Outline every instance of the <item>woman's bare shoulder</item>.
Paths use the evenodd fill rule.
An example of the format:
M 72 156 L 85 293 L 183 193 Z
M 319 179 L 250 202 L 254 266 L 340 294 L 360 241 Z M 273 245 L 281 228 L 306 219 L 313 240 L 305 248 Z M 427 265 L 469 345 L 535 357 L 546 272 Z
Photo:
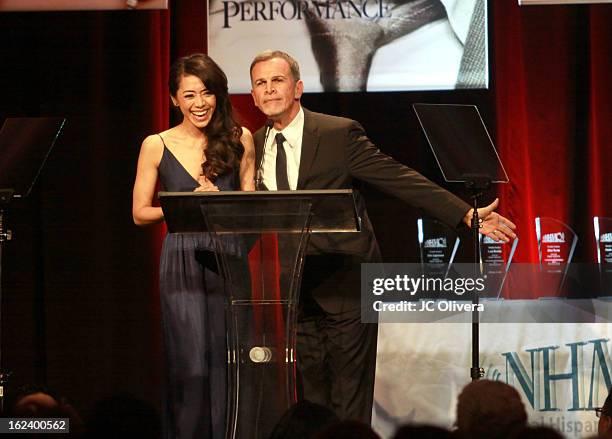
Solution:
M 157 134 L 153 134 L 146 137 L 143 141 L 140 150 L 140 156 L 142 160 L 145 160 L 145 164 L 146 162 L 157 165 L 161 160 L 163 153 L 164 144 L 161 137 Z

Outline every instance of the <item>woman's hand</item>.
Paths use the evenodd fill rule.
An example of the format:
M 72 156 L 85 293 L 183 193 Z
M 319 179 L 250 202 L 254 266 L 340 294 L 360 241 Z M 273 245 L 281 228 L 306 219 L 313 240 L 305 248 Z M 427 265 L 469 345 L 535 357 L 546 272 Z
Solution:
M 195 192 L 219 191 L 218 187 L 212 182 L 203 175 L 200 175 L 200 176 L 197 181 L 201 185 L 194 189 L 194 193 Z

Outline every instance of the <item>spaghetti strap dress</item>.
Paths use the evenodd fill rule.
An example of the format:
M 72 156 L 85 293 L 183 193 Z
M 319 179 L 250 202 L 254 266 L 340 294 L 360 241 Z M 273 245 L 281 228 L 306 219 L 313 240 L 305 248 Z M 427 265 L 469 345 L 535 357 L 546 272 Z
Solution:
M 224 439 L 226 420 L 227 362 L 226 341 L 225 302 L 223 279 L 216 268 L 212 238 L 207 234 L 168 234 L 164 238 L 160 263 L 160 290 L 162 325 L 166 365 L 166 377 L 162 425 L 165 439 Z M 159 177 L 164 190 L 174 192 L 190 192 L 200 185 L 181 164 L 164 143 L 163 155 L 159 167 Z M 215 184 L 221 191 L 239 188 L 237 171 L 217 177 Z

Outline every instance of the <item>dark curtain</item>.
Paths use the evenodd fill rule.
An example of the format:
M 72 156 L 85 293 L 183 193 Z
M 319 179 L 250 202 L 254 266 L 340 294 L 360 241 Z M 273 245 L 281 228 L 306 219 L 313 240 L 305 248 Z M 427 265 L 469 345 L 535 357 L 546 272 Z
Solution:
M 131 193 L 139 147 L 144 136 L 165 129 L 178 120 L 170 114 L 166 82 L 169 62 L 181 55 L 206 50 L 206 9 L 204 0 L 172 1 L 170 12 L 6 13 L 0 15 L 0 120 L 10 116 L 67 116 L 68 123 L 31 198 L 13 204 L 8 219 L 15 239 L 6 245 L 3 264 L 2 367 L 14 373 L 9 387 L 40 381 L 73 399 L 83 411 L 105 394 L 127 391 L 157 404 L 162 377 L 157 279 L 158 251 L 164 231 L 162 227 L 140 229 L 131 220 Z M 537 249 L 533 228 L 534 216 L 553 216 L 570 224 L 580 236 L 578 256 L 582 261 L 595 261 L 591 216 L 612 216 L 610 189 L 612 92 L 608 78 L 612 67 L 612 6 L 518 7 L 516 0 L 490 1 L 491 89 L 482 91 L 321 94 L 304 96 L 306 108 L 359 119 L 377 145 L 385 152 L 444 184 L 410 105 L 415 102 L 477 103 L 500 151 L 512 183 L 499 190 L 503 212 L 519 224 L 519 261 L 537 261 Z M 369 210 L 386 260 L 416 262 L 416 211 L 366 185 Z M 233 96 L 238 118 L 251 130 L 264 123 L 248 95 Z M 461 186 L 445 186 L 464 196 Z
M 588 103 L 586 129 L 587 134 L 581 139 L 580 149 L 584 151 L 584 159 L 586 163 L 583 194 L 587 193 L 588 197 L 580 198 L 589 203 L 587 209 L 578 208 L 578 215 L 582 216 L 585 209 L 589 219 L 593 216 L 612 216 L 612 123 L 612 84 L 610 80 L 610 72 L 612 72 L 612 30 L 610 24 L 612 20 L 612 7 L 599 5 L 591 7 L 588 14 L 589 24 L 589 43 L 590 55 L 588 59 L 588 82 L 590 86 L 585 93 L 588 97 Z M 587 260 L 593 260 L 595 252 L 593 240 L 588 238 L 589 245 L 587 251 Z
M 65 116 L 68 122 L 31 197 L 12 203 L 7 220 L 14 233 L 14 240 L 6 244 L 3 263 L 2 368 L 12 371 L 8 392 L 24 384 L 44 384 L 73 400 L 76 407 L 85 410 L 96 398 L 122 390 L 151 401 L 159 400 L 160 354 L 157 282 L 158 229 L 138 229 L 131 219 L 131 194 L 140 142 L 147 134 L 168 128 L 167 74 L 170 56 L 170 12 L 9 13 L 0 14 L 0 119 L 11 116 Z

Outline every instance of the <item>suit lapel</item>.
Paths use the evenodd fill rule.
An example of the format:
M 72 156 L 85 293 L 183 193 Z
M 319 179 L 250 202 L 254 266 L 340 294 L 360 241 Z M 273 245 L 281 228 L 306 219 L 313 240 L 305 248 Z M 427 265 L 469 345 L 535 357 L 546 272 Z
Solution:
M 303 133 L 299 171 L 297 186 L 298 190 L 304 189 L 305 182 L 308 176 L 318 149 L 320 140 L 318 130 L 315 119 L 316 116 L 305 108 L 303 108 L 304 114 L 304 129 Z

